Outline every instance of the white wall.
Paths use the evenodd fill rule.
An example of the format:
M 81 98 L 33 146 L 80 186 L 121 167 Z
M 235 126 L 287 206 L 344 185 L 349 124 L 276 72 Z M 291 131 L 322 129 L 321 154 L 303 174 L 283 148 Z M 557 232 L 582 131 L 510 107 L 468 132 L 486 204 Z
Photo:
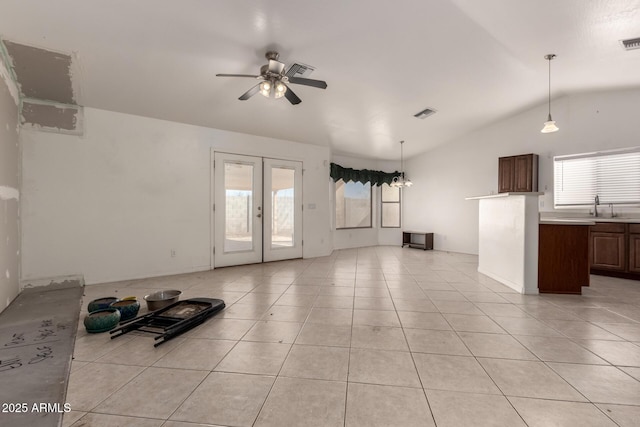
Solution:
M 401 245 L 402 241 L 402 228 L 382 228 L 380 225 L 381 205 L 380 203 L 381 191 L 380 187 L 374 187 L 372 198 L 373 209 L 372 228 L 354 229 L 335 230 L 333 234 L 333 245 L 334 249 L 340 249 L 382 245 Z M 400 169 L 400 162 L 370 160 L 341 155 L 332 155 L 332 162 L 347 168 L 359 169 L 380 170 L 390 173 Z M 332 198 L 331 211 L 331 215 L 335 216 L 335 192 L 333 184 L 331 184 Z M 400 209 L 403 211 L 404 206 Z
M 231 132 L 88 108 L 84 110 L 84 136 L 74 136 L 28 130 L 22 130 L 24 180 L 22 204 L 23 216 L 23 251 L 22 282 L 35 279 L 82 274 L 88 284 L 209 269 L 211 244 L 211 150 L 303 161 L 305 171 L 303 179 L 303 201 L 305 206 L 303 217 L 304 257 L 326 256 L 331 253 L 330 196 L 327 181 L 329 170 L 329 148 Z M 176 257 L 170 257 L 172 249 L 176 251 Z
M 20 216 L 19 203 L 21 183 L 20 165 L 19 126 L 19 120 L 18 107 L 19 101 L 17 88 L 11 78 L 7 69 L 0 58 L 0 312 L 19 294 L 20 236 Z
M 540 199 L 540 210 L 553 212 L 553 156 L 635 146 L 640 145 L 640 121 L 637 117 L 637 111 L 640 104 L 640 89 L 589 93 L 567 96 L 552 101 L 552 114 L 561 130 L 551 134 L 541 134 L 540 130 L 547 115 L 547 105 L 531 109 L 469 134 L 407 161 L 407 174 L 415 185 L 406 193 L 405 200 L 404 218 L 406 227 L 435 232 L 434 249 L 476 254 L 478 250 L 478 201 L 464 201 L 465 197 L 482 195 L 497 192 L 498 174 L 498 157 L 531 153 L 539 154 L 539 190 L 546 193 Z

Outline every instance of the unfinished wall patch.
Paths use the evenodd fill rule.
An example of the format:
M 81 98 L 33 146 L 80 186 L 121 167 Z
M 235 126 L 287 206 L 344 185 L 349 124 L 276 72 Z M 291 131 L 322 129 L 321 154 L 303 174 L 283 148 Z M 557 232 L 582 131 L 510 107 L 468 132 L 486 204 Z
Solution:
M 0 185 L 0 200 L 9 200 L 13 199 L 15 200 L 19 200 L 19 190 L 11 187 L 3 186 Z
M 22 97 L 53 101 L 66 104 L 76 104 L 72 86 L 71 73 L 72 57 L 68 55 L 4 40 L 4 45 L 10 58 L 12 69 L 19 85 Z
M 41 103 L 33 100 L 24 100 L 22 104 L 22 115 L 21 120 L 24 125 L 31 125 L 39 130 L 78 134 L 82 134 L 82 107 L 54 105 L 56 104 Z

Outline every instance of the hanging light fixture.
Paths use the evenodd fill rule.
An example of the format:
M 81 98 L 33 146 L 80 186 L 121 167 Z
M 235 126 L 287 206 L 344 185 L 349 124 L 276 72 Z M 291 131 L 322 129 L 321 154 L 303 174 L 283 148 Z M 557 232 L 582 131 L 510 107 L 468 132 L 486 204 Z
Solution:
M 285 84 L 279 80 L 272 78 L 273 79 L 263 81 L 260 85 L 259 88 L 262 95 L 268 98 L 272 96 L 276 99 L 281 98 L 286 93 L 287 89 Z
M 412 186 L 412 182 L 408 179 L 405 178 L 403 158 L 403 147 L 404 141 L 400 141 L 401 147 L 401 169 L 400 176 L 395 176 L 392 181 L 393 182 L 389 185 L 392 187 L 408 187 Z
M 550 111 L 550 105 L 551 97 L 550 88 L 551 70 L 550 65 L 551 61 L 557 56 L 554 54 L 547 54 L 544 58 L 548 60 L 549 66 L 549 76 L 548 80 L 549 84 L 548 101 L 548 117 L 541 132 L 542 133 L 550 133 L 555 132 L 559 130 L 555 123 L 556 123 L 552 118 Z

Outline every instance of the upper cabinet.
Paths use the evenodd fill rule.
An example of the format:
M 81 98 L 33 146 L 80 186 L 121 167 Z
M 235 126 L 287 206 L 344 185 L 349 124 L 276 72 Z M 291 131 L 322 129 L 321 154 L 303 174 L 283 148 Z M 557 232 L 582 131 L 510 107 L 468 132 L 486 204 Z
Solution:
M 534 154 L 527 154 L 525 155 L 503 157 L 499 158 L 499 178 L 498 189 L 499 193 L 508 192 L 538 192 L 538 155 Z

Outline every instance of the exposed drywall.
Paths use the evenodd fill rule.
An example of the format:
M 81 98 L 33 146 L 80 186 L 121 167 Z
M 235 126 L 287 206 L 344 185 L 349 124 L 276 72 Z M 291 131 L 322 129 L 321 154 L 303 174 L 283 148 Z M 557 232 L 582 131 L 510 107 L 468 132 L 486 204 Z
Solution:
M 208 269 L 210 265 L 211 207 L 211 150 L 303 161 L 303 232 L 305 257 L 325 256 L 331 253 L 328 174 L 329 170 L 329 148 L 194 126 L 89 108 L 84 108 L 84 136 L 76 136 L 22 129 L 21 134 L 24 161 L 23 214 L 23 282 L 34 282 L 36 278 L 76 275 L 83 275 L 87 284 Z
M 0 312 L 19 294 L 20 248 L 20 210 L 21 162 L 19 140 L 17 88 L 9 77 L 9 73 L 0 59 Z
M 335 230 L 333 234 L 333 245 L 334 249 L 340 249 L 362 247 L 380 245 L 401 245 L 402 239 L 401 228 L 382 228 L 380 225 L 381 204 L 380 203 L 381 191 L 380 187 L 374 187 L 372 194 L 372 201 L 373 207 L 372 228 L 350 229 Z M 340 155 L 332 155 L 332 162 L 336 163 L 342 166 L 357 169 L 362 169 L 381 170 L 387 172 L 392 172 L 400 169 L 400 162 L 386 161 L 378 161 L 366 159 L 361 159 L 353 157 Z M 329 186 L 332 192 L 331 199 L 331 213 L 332 219 L 335 215 L 335 189 L 333 183 Z
M 640 145 L 640 122 L 637 118 L 637 108 L 640 103 L 640 89 L 628 90 L 599 92 L 568 96 L 552 101 L 552 113 L 561 131 L 549 134 L 541 134 L 540 130 L 547 115 L 547 106 L 543 105 L 479 130 L 408 161 L 407 171 L 414 185 L 406 194 L 404 216 L 407 228 L 427 228 L 434 233 L 434 249 L 476 254 L 478 250 L 478 201 L 464 201 L 465 197 L 483 195 L 497 192 L 498 176 L 498 157 L 530 153 L 539 154 L 539 190 L 546 193 L 540 197 L 540 211 L 553 211 L 553 156 L 636 146 Z
M 71 76 L 71 69 L 72 57 L 68 55 L 4 40 L 3 42 L 11 59 L 13 70 L 23 97 L 45 100 L 68 104 L 75 104 L 76 102 L 73 91 Z
M 70 107 L 26 101 L 22 102 L 22 124 L 29 124 L 43 128 L 43 130 L 56 130 L 77 131 L 80 123 L 81 108 L 75 107 Z

